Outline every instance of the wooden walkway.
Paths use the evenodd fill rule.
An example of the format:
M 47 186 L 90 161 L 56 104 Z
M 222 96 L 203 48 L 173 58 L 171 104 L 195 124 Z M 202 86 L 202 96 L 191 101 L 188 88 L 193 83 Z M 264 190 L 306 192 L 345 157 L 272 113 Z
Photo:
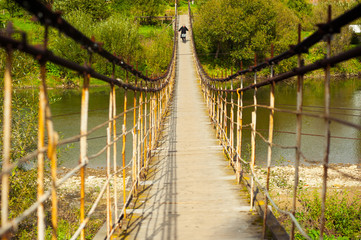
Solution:
M 235 239 L 261 239 L 261 221 L 259 216 L 252 213 L 247 200 L 247 193 L 240 191 L 240 187 L 236 183 L 233 173 L 223 155 L 221 147 L 215 137 L 215 133 L 209 120 L 196 76 L 189 38 L 186 43 L 179 42 L 177 82 L 172 112 L 165 125 L 165 132 L 157 153 L 152 161 L 147 180 L 143 182 L 143 190 L 133 206 L 127 211 L 131 219 L 126 234 L 119 234 L 113 239 Z M 188 17 L 181 15 L 179 25 L 189 26 Z

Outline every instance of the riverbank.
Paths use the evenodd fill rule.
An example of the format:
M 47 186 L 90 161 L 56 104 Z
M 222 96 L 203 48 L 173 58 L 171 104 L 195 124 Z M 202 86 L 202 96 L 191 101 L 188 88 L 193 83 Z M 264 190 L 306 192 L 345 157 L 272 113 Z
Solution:
M 107 174 L 105 168 L 102 167 L 98 168 L 87 168 L 85 176 L 86 188 L 86 194 L 91 195 L 97 197 L 106 182 Z M 71 195 L 80 193 L 80 189 L 81 183 L 80 174 L 75 174 L 66 181 L 59 187 L 59 191 L 60 195 L 66 197 L 67 195 Z M 62 167 L 58 170 L 58 177 L 59 179 L 63 177 L 73 169 Z M 118 181 L 118 189 L 123 189 L 123 185 L 122 181 Z M 113 185 L 113 177 L 110 181 L 110 185 Z M 127 183 L 129 179 L 129 175 L 126 179 Z M 74 199 L 73 197 L 71 203 Z M 121 177 L 120 175 L 117 177 Z
M 334 189 L 354 189 L 361 193 L 361 164 L 333 164 L 329 166 L 328 175 L 328 179 L 327 184 L 329 188 Z M 271 168 L 271 178 L 270 183 L 272 191 L 282 193 L 287 193 L 293 189 L 294 181 L 295 170 L 294 166 L 279 166 Z M 301 166 L 299 169 L 299 188 L 321 189 L 323 180 L 323 171 L 324 171 L 322 166 Z M 261 175 L 266 176 L 267 173 L 265 167 L 256 169 L 257 174 Z M 266 182 L 265 176 L 260 181 L 264 186 Z
M 326 222 L 324 239 L 360 239 L 361 235 L 361 224 L 360 220 L 361 214 L 361 177 L 361 164 L 343 164 L 334 164 L 329 166 L 327 186 L 327 193 L 325 215 Z M 321 220 L 321 197 L 323 177 L 323 166 L 301 166 L 299 169 L 299 184 L 297 190 L 296 212 L 295 216 L 302 227 L 312 239 L 320 239 L 319 225 Z M 280 166 L 271 168 L 270 193 L 273 200 L 282 211 L 292 212 L 293 206 L 294 176 L 295 170 L 293 166 Z M 278 211 L 273 205 L 268 206 L 287 232 L 291 231 L 292 223 L 288 215 Z M 260 181 L 265 187 L 266 179 L 266 169 L 257 168 L 256 171 L 258 175 L 263 175 Z M 304 239 L 296 230 L 296 239 Z
M 76 173 L 61 185 L 58 189 L 58 217 L 60 224 L 59 228 L 63 228 L 67 235 L 64 237 L 68 240 L 71 236 L 79 226 L 80 196 L 80 189 L 81 183 L 80 174 Z M 106 181 L 106 169 L 101 167 L 102 168 L 87 168 L 85 174 L 85 207 L 86 215 L 98 197 Z M 87 239 L 92 239 L 104 223 L 106 220 L 106 192 L 101 198 L 99 203 L 89 222 L 87 225 L 86 230 Z M 63 167 L 58 168 L 58 179 L 60 179 L 73 169 Z M 118 181 L 118 192 L 123 189 L 122 181 Z M 111 198 L 115 193 L 111 190 Z M 113 183 L 113 178 L 110 182 L 111 186 Z M 125 178 L 128 183 L 129 177 Z

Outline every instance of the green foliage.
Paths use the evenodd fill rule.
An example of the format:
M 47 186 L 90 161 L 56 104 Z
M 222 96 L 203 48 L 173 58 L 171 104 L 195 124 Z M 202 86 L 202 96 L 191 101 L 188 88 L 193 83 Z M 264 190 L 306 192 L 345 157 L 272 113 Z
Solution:
M 29 153 L 37 148 L 37 122 L 38 114 L 37 105 L 38 99 L 30 96 L 24 97 L 21 93 L 14 91 L 12 101 L 12 123 L 11 146 L 11 161 L 13 162 Z M 9 218 L 14 218 L 20 215 L 25 210 L 29 208 L 37 200 L 37 170 L 30 167 L 33 165 L 33 161 L 23 164 L 12 170 L 10 177 L 9 206 Z M 19 229 L 26 234 L 31 239 L 35 237 L 27 233 L 32 232 L 36 225 L 36 212 L 20 223 Z M 0 102 L 1 106 L 0 113 L 1 118 L 0 123 L 2 128 L 3 112 L 3 91 L 0 92 Z M 3 146 L 3 130 L 0 133 L 0 146 Z M 2 157 L 2 149 L 0 149 L 1 159 Z M 3 80 L 1 77 L 1 83 Z
M 28 153 L 36 149 L 37 145 L 37 122 L 38 114 L 37 103 L 37 99 L 30 97 L 25 97 L 19 94 L 13 94 L 12 103 L 12 138 L 11 140 L 12 144 L 11 159 L 18 159 L 24 156 Z M 0 95 L 0 101 L 1 107 L 0 116 L 3 116 L 3 90 Z M 0 143 L 1 147 L 3 144 L 3 133 L 2 130 L 0 134 L 1 136 Z M 2 128 L 2 122 L 3 118 L 1 117 L 0 123 Z M 2 148 L 0 150 L 1 158 L 2 156 Z
M 323 23 L 327 21 L 327 16 L 328 12 L 327 9 L 329 5 L 332 7 L 332 19 L 335 18 L 351 8 L 354 5 L 346 1 L 326 0 L 328 1 L 322 1 L 318 4 L 314 6 L 313 11 L 313 19 L 312 23 L 315 25 L 319 23 Z M 334 55 L 338 54 L 344 51 L 349 49 L 351 43 L 352 33 L 348 26 L 347 26 L 342 28 L 340 34 L 335 34 L 332 41 L 331 48 L 331 54 Z M 326 43 L 322 43 L 318 45 L 317 44 L 316 48 L 323 49 L 318 51 L 323 51 L 326 55 Z
M 311 12 L 312 8 L 311 4 L 304 0 L 288 0 L 287 2 L 287 6 L 291 9 L 298 13 L 300 15 L 305 14 L 309 15 Z
M 56 55 L 62 57 L 79 64 L 84 64 L 85 61 L 87 61 L 88 55 L 87 51 L 83 49 L 80 45 L 67 36 L 61 35 L 55 35 L 50 38 L 50 48 L 54 53 Z M 65 15 L 64 14 L 64 18 L 76 28 L 82 32 L 90 38 L 94 32 L 94 23 L 92 17 L 90 15 L 78 10 L 74 10 Z M 60 70 L 57 74 L 63 77 L 67 76 L 68 77 L 74 77 L 78 74 L 71 72 L 59 66 Z
M 359 196 L 353 196 L 347 192 L 333 192 L 328 195 L 326 202 L 326 206 L 325 219 L 326 217 L 325 233 L 328 237 L 324 239 L 359 239 L 361 236 L 361 230 L 360 226 L 361 220 L 361 201 Z M 309 229 L 309 234 L 315 239 L 319 239 L 319 231 L 317 230 L 319 227 L 321 212 L 321 201 L 318 193 L 314 192 L 313 196 L 309 196 L 304 191 L 299 200 L 302 205 L 302 211 L 299 211 L 296 215 L 297 219 L 301 222 L 305 229 Z M 299 239 L 303 239 L 301 236 Z
M 316 240 L 320 239 L 320 230 L 317 230 L 313 229 L 309 231 L 308 234 L 311 238 L 311 239 Z M 323 239 L 326 240 L 347 240 L 351 239 L 347 237 L 336 237 L 333 235 L 329 236 L 325 234 L 323 234 Z M 304 239 L 302 235 L 297 233 L 295 236 L 296 239 Z
M 68 0 L 55 0 L 53 4 L 53 10 L 62 10 L 64 18 L 76 28 L 90 38 L 94 35 L 96 41 L 101 43 L 101 46 L 108 51 L 115 54 L 132 63 L 138 62 L 140 70 L 146 70 L 153 74 L 159 71 L 158 76 L 168 65 L 163 62 L 170 59 L 171 46 L 172 39 L 169 34 L 171 28 L 166 25 L 161 26 L 159 25 L 153 27 L 160 33 L 156 34 L 151 33 L 153 29 L 149 31 L 148 36 L 138 32 L 139 25 L 134 21 L 134 17 L 130 15 L 130 11 L 141 5 L 148 7 L 148 2 L 144 1 L 135 2 L 128 0 L 107 1 L 103 0 L 93 0 L 89 1 L 81 0 L 72 1 Z M 60 34 L 51 28 L 49 40 L 49 49 L 56 55 L 65 58 L 70 61 L 83 65 L 89 59 L 88 52 L 77 43 L 68 37 Z M 16 84 L 22 85 L 33 86 L 38 84 L 39 68 L 36 60 L 22 53 L 15 51 L 13 57 L 14 61 L 12 74 Z M 27 37 L 30 44 L 42 44 L 43 38 L 44 28 L 38 24 L 31 21 L 29 16 L 20 17 L 12 17 L 7 13 L 4 15 L 0 15 L 2 24 L 10 20 L 14 23 L 14 27 L 18 30 L 27 32 Z M 59 83 L 63 85 L 80 75 L 77 73 L 48 62 L 47 66 L 48 74 L 51 86 L 55 86 Z M 103 74 L 110 75 L 111 64 L 97 55 L 93 53 L 92 62 L 92 67 L 97 71 Z M 151 12 L 155 14 L 161 13 L 165 2 L 158 0 L 153 2 Z M 0 74 L 3 74 L 5 63 L 5 54 L 3 50 L 0 50 Z M 110 15 L 110 8 L 119 11 Z M 144 55 L 150 56 L 151 60 L 145 60 Z M 160 39 L 161 43 L 157 43 L 156 39 Z M 168 54 L 164 59 L 162 54 Z M 158 56 L 162 59 L 155 60 Z M 168 48 L 163 50 L 162 46 Z M 153 41 L 148 38 L 155 38 Z M 148 65 L 154 63 L 154 66 Z
M 36 81 L 35 77 L 38 77 L 39 69 L 35 60 L 31 57 L 24 53 L 18 51 L 14 51 L 13 53 L 12 60 L 13 58 L 12 71 L 13 83 L 15 86 L 23 84 L 26 82 L 29 86 L 34 81 Z M 0 75 L 4 76 L 4 74 L 6 55 L 5 51 L 1 50 L 0 51 Z
M 94 33 L 97 41 L 102 42 L 105 49 L 110 52 L 122 56 L 125 60 L 136 55 L 140 48 L 139 42 L 138 29 L 138 25 L 132 21 L 119 14 L 115 14 L 110 17 L 106 20 L 101 22 L 95 26 Z
M 5 9 L 9 13 L 11 17 L 20 16 L 22 16 L 24 14 L 24 10 L 16 3 L 12 0 L 0 0 L 0 9 Z
M 12 171 L 12 175 L 10 177 L 9 207 L 9 217 L 14 218 L 18 216 L 31 206 L 37 199 L 37 169 L 24 170 L 17 168 Z M 21 239 L 32 239 L 36 238 L 35 232 L 32 230 L 36 229 L 37 219 L 36 212 L 35 212 L 21 222 L 19 226 L 20 231 L 15 235 Z
M 136 15 L 147 16 L 151 16 L 149 17 L 155 16 L 165 11 L 165 5 L 163 0 L 135 0 L 135 6 L 134 10 Z
M 179 15 L 186 14 L 188 14 L 188 1 L 186 0 L 179 0 L 177 4 L 177 8 L 178 12 Z M 194 8 L 194 5 L 192 5 L 192 8 Z M 198 1 L 197 2 L 198 4 Z M 173 5 L 174 7 L 174 4 Z
M 304 27 L 309 28 L 311 27 L 309 21 L 310 21 L 310 17 L 312 14 L 312 6 L 308 1 L 304 0 L 288 0 L 286 4 L 287 4 L 288 8 L 292 10 L 297 16 L 303 24 Z
M 94 35 L 97 41 L 103 43 L 102 47 L 108 51 L 112 53 L 122 57 L 126 61 L 131 61 L 136 60 L 141 48 L 139 41 L 138 29 L 138 25 L 132 21 L 119 14 L 114 14 L 106 20 L 94 25 Z M 98 71 L 104 74 L 108 74 L 104 70 L 112 66 L 110 66 L 109 62 L 98 56 L 95 56 L 94 61 L 93 67 Z
M 294 14 L 289 9 L 288 12 L 284 5 L 275 1 L 258 0 L 254 1 L 218 0 L 210 0 L 199 7 L 199 14 L 195 16 L 194 29 L 194 33 L 198 51 L 203 54 L 214 54 L 214 59 L 221 58 L 218 62 L 226 60 L 230 63 L 238 66 L 241 60 L 247 65 L 253 64 L 254 56 L 256 52 L 259 60 L 263 59 L 269 55 L 271 43 L 275 43 L 277 52 L 284 51 L 285 45 L 289 44 L 291 40 L 295 40 L 293 31 L 290 27 L 295 18 Z
M 173 32 L 171 28 L 163 30 L 165 31 L 156 33 L 154 37 L 147 39 L 142 41 L 144 57 L 144 61 L 145 69 L 150 75 L 161 75 L 163 71 L 167 68 L 171 58 L 173 42 L 172 43 Z
M 133 5 L 134 4 L 132 0 L 113 0 L 111 4 L 111 9 L 123 14 L 130 14 L 130 11 Z
M 55 10 L 59 10 L 65 13 L 68 13 L 72 11 L 78 11 L 83 12 L 90 15 L 93 19 L 99 20 L 103 20 L 110 16 L 111 13 L 110 4 L 108 4 L 106 0 L 54 0 L 54 2 L 53 6 Z
M 319 1 L 318 4 L 312 5 L 307 0 L 286 0 L 278 1 L 274 0 L 268 1 L 258 0 L 254 1 L 216 0 L 206 0 L 196 3 L 201 4 L 197 15 L 195 13 L 194 34 L 198 52 L 202 62 L 209 69 L 238 67 L 241 60 L 245 67 L 254 64 L 254 55 L 257 54 L 258 63 L 269 57 L 270 49 L 270 45 L 274 44 L 274 56 L 288 50 L 290 45 L 297 44 L 297 25 L 301 22 L 302 28 L 308 35 L 316 30 L 316 24 L 321 23 L 326 21 L 327 9 L 330 3 L 332 6 L 332 18 L 338 16 L 355 5 L 355 1 L 339 1 L 335 0 Z M 341 29 L 341 34 L 334 34 L 332 44 L 332 55 L 335 55 L 351 48 L 351 41 L 352 35 L 347 26 Z M 310 54 L 304 55 L 306 65 L 325 57 L 325 42 L 322 42 L 310 49 Z M 357 74 L 360 63 L 351 62 L 353 64 L 343 63 L 336 66 L 335 71 L 339 73 L 350 73 Z M 285 61 L 280 62 L 275 68 L 276 73 L 288 71 L 297 66 L 297 58 L 292 58 Z M 302 40 L 307 36 L 303 33 Z

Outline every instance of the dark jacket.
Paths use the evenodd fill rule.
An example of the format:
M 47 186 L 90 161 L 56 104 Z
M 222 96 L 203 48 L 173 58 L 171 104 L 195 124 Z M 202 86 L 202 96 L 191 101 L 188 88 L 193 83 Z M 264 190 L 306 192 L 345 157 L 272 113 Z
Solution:
M 181 31 L 182 35 L 183 34 L 187 33 L 185 32 L 188 31 L 187 27 L 183 26 L 178 30 Z

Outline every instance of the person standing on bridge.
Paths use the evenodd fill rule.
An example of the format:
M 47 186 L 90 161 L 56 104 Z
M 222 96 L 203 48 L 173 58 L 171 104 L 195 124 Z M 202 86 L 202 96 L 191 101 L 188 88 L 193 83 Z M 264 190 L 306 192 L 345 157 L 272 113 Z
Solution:
M 188 31 L 188 28 L 184 25 L 178 30 L 181 31 L 181 37 L 184 43 L 185 41 L 186 43 L 186 31 Z

